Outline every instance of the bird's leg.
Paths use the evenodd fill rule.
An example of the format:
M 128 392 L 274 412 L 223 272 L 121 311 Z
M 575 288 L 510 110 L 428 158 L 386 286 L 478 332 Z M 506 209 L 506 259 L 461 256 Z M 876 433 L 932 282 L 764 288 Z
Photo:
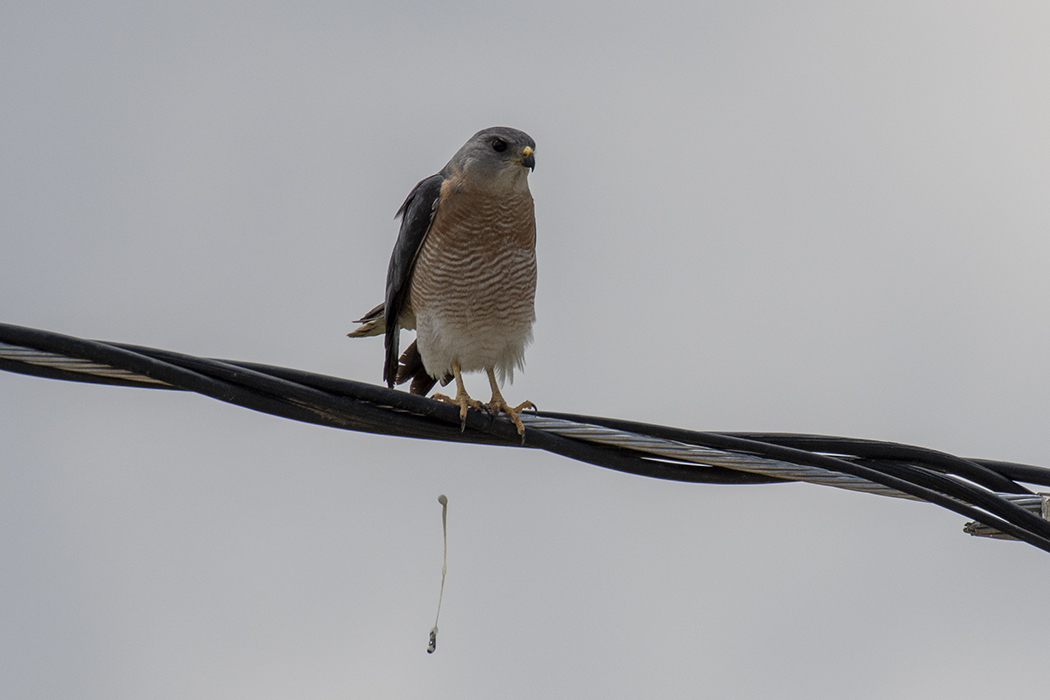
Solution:
M 483 405 L 469 396 L 466 390 L 462 377 L 459 362 L 454 360 L 452 364 L 453 373 L 456 381 L 457 391 L 456 397 L 452 398 L 440 393 L 435 393 L 432 398 L 460 406 L 461 431 L 465 431 L 465 425 L 468 408 L 472 407 L 480 411 L 484 409 Z
M 524 426 L 518 415 L 519 412 L 527 408 L 535 409 L 534 403 L 527 400 L 515 407 L 511 407 L 506 403 L 499 390 L 493 367 L 486 369 L 492 393 L 492 398 L 485 407 L 495 416 L 501 411 L 507 414 L 517 428 L 518 433 L 524 437 Z

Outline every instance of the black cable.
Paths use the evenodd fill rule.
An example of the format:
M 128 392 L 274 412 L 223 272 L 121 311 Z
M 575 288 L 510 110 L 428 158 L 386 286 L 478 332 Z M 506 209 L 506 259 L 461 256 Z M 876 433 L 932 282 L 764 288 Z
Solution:
M 0 342 L 120 369 L 165 383 L 157 384 L 132 377 L 109 377 L 0 357 L 0 369 L 56 379 L 147 388 L 192 391 L 250 409 L 300 421 L 344 429 L 417 438 L 541 449 L 594 465 L 648 477 L 691 482 L 729 484 L 783 483 L 784 479 L 669 459 L 538 430 L 527 430 L 522 439 L 508 420 L 470 411 L 463 432 L 460 428 L 459 409 L 443 402 L 356 381 L 254 363 L 207 359 L 147 347 L 87 340 L 0 323 Z M 848 474 L 945 507 L 1050 552 L 1050 523 L 995 493 L 1032 494 L 1013 479 L 1050 486 L 1050 469 L 990 460 L 964 459 L 940 452 L 903 444 L 829 436 L 768 433 L 710 433 L 609 418 L 541 411 L 541 416 L 600 426 L 631 433 Z
M 896 443 L 861 439 L 814 435 L 757 433 L 733 433 L 726 434 L 749 439 L 822 453 L 843 454 L 878 460 L 895 460 L 920 464 L 960 476 L 991 490 L 1007 493 L 1031 494 L 1032 492 L 999 473 L 977 462 L 934 450 Z
M 127 370 L 242 407 L 305 422 L 358 431 L 425 439 L 519 446 L 524 445 L 510 421 L 490 419 L 473 410 L 467 416 L 468 433 L 460 430 L 459 409 L 427 398 L 349 380 L 313 375 L 314 381 L 342 387 L 338 395 L 265 373 L 278 368 L 199 358 L 159 349 L 86 340 L 0 323 L 0 342 L 6 342 Z M 599 466 L 650 477 L 702 483 L 766 483 L 782 481 L 720 468 L 678 464 L 644 458 L 633 452 L 531 431 L 524 444 Z M 38 375 L 40 366 L 4 360 L 4 368 Z M 79 372 L 62 372 L 54 377 L 76 381 L 109 379 Z M 135 387 L 165 388 L 141 381 Z M 126 380 L 116 377 L 121 385 L 128 385 Z
M 585 418 L 592 423 L 619 430 L 644 434 L 696 445 L 752 454 L 764 457 L 853 475 L 937 504 L 996 528 L 1050 552 L 1050 523 L 1005 499 L 995 498 L 993 502 L 994 511 L 1010 519 L 1005 521 L 990 517 L 938 489 L 921 485 L 935 483 L 943 487 L 945 482 L 934 482 L 925 474 L 908 465 L 897 464 L 891 471 L 899 473 L 908 466 L 907 477 L 891 474 L 847 460 L 802 450 L 721 433 L 709 433 L 647 424 L 624 420 L 562 413 L 545 413 L 544 415 L 583 423 Z M 984 492 L 952 480 L 953 490 L 968 492 L 983 502 L 987 502 Z M 1007 530 L 999 526 L 1009 522 Z M 1001 524 L 992 524 L 993 518 Z
M 1008 478 L 1042 486 L 1050 486 L 1050 469 L 1036 466 L 984 459 L 970 459 L 985 467 L 991 469 Z

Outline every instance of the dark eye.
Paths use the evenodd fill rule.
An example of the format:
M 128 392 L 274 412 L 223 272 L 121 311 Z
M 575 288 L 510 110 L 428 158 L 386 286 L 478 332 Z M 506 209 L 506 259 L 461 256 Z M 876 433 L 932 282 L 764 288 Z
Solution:
M 503 139 L 499 138 L 494 138 L 491 144 L 492 149 L 497 152 L 504 152 L 507 148 L 507 143 Z

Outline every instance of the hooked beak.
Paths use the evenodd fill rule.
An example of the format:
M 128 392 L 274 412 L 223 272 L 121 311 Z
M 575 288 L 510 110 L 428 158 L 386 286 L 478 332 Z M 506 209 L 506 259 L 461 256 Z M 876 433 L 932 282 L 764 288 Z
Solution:
M 533 171 L 535 167 L 535 158 L 533 154 L 534 153 L 532 147 L 526 146 L 522 152 L 521 164 Z

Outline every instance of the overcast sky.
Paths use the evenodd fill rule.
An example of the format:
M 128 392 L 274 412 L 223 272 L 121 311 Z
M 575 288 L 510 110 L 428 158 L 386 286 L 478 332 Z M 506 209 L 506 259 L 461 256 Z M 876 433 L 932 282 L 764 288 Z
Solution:
M 719 2 L 558 2 L 531 5 L 476 2 L 5 2 L 0 11 L 0 320 L 77 336 L 285 366 L 380 383 L 383 341 L 346 339 L 352 320 L 381 300 L 398 207 L 415 182 L 437 171 L 477 129 L 512 125 L 535 137 L 539 272 L 536 337 L 507 401 L 699 429 L 807 432 L 909 442 L 957 454 L 1050 465 L 1050 9 L 1045 2 Z M 1039 697 L 1050 654 L 1050 556 L 1030 546 L 965 536 L 962 517 L 931 506 L 805 485 L 729 487 L 662 482 L 603 470 L 539 452 L 383 438 L 294 423 L 191 395 L 73 384 L 0 373 L 0 696 L 7 698 L 878 698 Z M 449 565 L 436 655 L 424 653 L 441 580 L 440 492 L 449 495 Z M 467 385 L 484 398 L 485 377 L 475 374 Z

